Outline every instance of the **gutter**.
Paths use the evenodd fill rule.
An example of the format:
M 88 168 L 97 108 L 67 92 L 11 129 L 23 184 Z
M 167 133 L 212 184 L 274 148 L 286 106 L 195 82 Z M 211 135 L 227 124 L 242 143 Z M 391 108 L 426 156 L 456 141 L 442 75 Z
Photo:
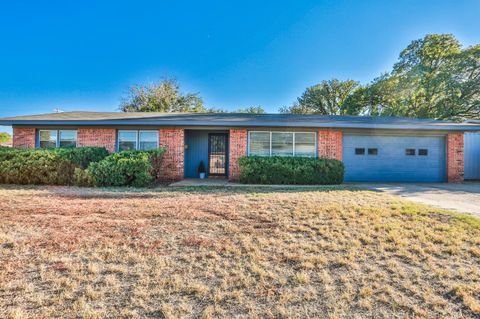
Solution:
M 51 120 L 0 120 L 0 125 L 53 125 L 60 126 L 64 125 L 93 126 L 149 126 L 210 126 L 233 127 L 286 127 L 331 128 L 383 129 L 402 130 L 441 130 L 464 131 L 480 131 L 480 121 L 478 125 L 474 123 L 469 124 L 447 125 L 433 125 L 403 124 L 399 125 L 391 124 L 371 124 L 324 122 L 317 123 L 313 122 L 280 122 L 250 121 L 180 121 L 176 120 L 172 121 L 149 121 L 135 120 L 131 121 L 119 120 L 63 120 L 59 121 Z

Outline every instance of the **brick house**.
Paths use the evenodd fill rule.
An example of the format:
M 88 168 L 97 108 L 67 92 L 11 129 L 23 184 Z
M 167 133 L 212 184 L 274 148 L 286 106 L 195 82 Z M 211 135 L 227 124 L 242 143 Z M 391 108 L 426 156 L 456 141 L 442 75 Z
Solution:
M 463 135 L 465 131 L 480 131 L 480 125 L 473 123 L 460 123 L 393 117 L 367 117 L 278 114 L 246 114 L 224 113 L 209 114 L 89 112 L 66 112 L 61 113 L 14 117 L 0 119 L 0 125 L 13 125 L 13 146 L 21 148 L 101 146 L 112 152 L 126 150 L 164 147 L 166 151 L 163 162 L 164 181 L 172 181 L 198 177 L 198 166 L 202 160 L 207 168 L 207 177 L 238 179 L 239 173 L 238 159 L 243 156 L 301 156 L 335 158 L 345 163 L 345 181 L 420 182 L 461 182 L 464 177 L 464 158 Z

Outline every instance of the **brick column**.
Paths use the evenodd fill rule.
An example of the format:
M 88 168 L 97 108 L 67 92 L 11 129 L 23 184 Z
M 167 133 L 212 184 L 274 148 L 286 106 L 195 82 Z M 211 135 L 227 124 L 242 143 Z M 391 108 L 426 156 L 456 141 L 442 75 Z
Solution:
M 447 135 L 447 178 L 448 182 L 464 182 L 464 140 L 463 133 L 452 133 Z
M 239 157 L 246 156 L 247 152 L 247 129 L 231 129 L 229 133 L 229 180 L 233 181 L 237 181 L 240 175 L 240 171 L 238 161 Z
M 18 148 L 35 148 L 36 144 L 36 129 L 34 128 L 21 128 L 13 127 L 13 147 Z
M 329 158 L 340 160 L 342 160 L 342 131 L 318 130 L 318 157 Z
M 110 128 L 79 128 L 77 131 L 77 147 L 104 147 L 111 153 L 116 152 L 116 129 Z
M 160 146 L 165 148 L 166 152 L 163 157 L 161 171 L 160 180 L 166 182 L 171 182 L 181 180 L 184 178 L 184 129 L 160 129 L 159 134 Z

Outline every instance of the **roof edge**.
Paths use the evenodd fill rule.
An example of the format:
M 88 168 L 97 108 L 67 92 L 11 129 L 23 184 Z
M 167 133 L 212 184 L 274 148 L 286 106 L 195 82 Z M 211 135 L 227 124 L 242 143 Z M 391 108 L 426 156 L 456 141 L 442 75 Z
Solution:
M 19 125 L 26 126 L 45 125 L 100 126 L 168 126 L 207 126 L 236 127 L 280 127 L 329 128 L 346 128 L 369 129 L 377 129 L 432 130 L 471 131 L 480 131 L 480 125 L 472 123 L 471 124 L 463 123 L 452 125 L 445 124 L 441 125 L 430 124 L 375 124 L 367 123 L 363 124 L 359 123 L 337 123 L 333 122 L 323 123 L 301 123 L 285 122 L 277 124 L 257 122 L 240 122 L 220 121 L 213 123 L 210 121 L 200 121 L 193 123 L 190 121 L 171 121 L 160 123 L 152 123 L 152 121 L 145 121 L 137 120 L 125 122 L 124 120 L 32 120 L 0 120 L 0 125 Z

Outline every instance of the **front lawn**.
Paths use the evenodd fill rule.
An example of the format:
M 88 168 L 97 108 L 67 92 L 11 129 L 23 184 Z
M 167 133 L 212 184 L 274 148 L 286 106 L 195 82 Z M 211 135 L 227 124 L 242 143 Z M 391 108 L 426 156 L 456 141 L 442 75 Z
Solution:
M 379 193 L 349 189 L 344 187 L 294 188 L 205 188 L 148 190 L 144 192 L 126 189 L 112 190 L 46 187 L 0 186 L 0 318 L 99 318 L 106 317 L 145 318 L 287 317 L 348 318 L 392 318 L 417 317 L 440 318 L 474 318 L 480 316 L 480 220 L 405 201 Z

